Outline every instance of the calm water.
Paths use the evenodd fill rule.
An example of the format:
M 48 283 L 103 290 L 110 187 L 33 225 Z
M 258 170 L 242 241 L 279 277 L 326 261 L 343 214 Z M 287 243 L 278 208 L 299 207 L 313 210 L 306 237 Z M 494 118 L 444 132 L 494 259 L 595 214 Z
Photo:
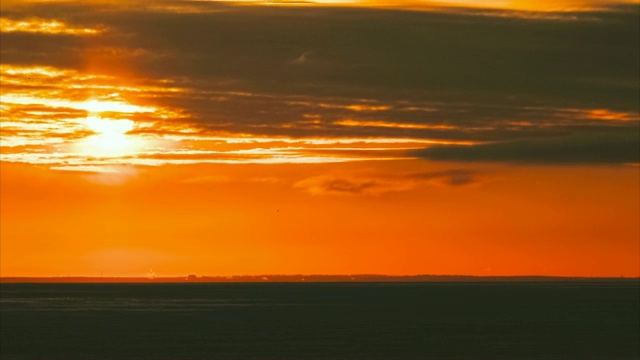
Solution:
M 535 284 L 461 283 L 435 284 L 424 283 L 205 284 L 1 284 L 0 353 L 2 359 L 640 359 L 640 289 L 637 283 L 539 283 Z

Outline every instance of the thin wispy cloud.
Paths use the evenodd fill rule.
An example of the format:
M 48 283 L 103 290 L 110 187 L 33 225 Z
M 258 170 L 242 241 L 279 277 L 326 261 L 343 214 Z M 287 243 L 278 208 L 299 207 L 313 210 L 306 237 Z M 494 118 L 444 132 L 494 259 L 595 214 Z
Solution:
M 377 196 L 388 193 L 408 191 L 424 186 L 443 186 L 455 188 L 479 184 L 486 176 L 475 171 L 464 169 L 452 169 L 450 170 L 406 174 L 400 175 L 360 174 L 349 174 L 321 175 L 300 180 L 294 184 L 294 188 L 299 189 L 314 195 L 336 195 L 359 196 Z

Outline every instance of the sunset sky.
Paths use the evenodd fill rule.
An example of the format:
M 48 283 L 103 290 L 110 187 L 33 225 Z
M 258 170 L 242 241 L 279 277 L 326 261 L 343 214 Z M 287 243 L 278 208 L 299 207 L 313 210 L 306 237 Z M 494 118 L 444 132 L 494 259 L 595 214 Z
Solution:
M 272 274 L 453 274 L 492 275 L 640 276 L 640 3 L 636 1 L 579 0 L 399 1 L 386 0 L 276 1 L 9 1 L 2 1 L 0 53 L 1 169 L 0 276 L 143 276 L 152 268 L 158 276 Z

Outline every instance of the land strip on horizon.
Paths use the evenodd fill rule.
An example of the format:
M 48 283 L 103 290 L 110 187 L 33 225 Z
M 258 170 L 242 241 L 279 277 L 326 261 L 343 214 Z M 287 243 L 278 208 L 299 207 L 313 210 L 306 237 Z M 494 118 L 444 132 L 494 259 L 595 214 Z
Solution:
M 418 275 L 398 276 L 370 274 L 358 275 L 250 275 L 228 276 L 199 276 L 193 275 L 166 277 L 112 277 L 90 276 L 65 276 L 43 277 L 0 277 L 0 283 L 182 283 L 186 282 L 209 283 L 236 283 L 319 282 L 435 282 L 441 283 L 452 282 L 579 282 L 640 282 L 640 278 L 636 277 L 578 277 L 544 276 L 481 276 L 459 275 Z

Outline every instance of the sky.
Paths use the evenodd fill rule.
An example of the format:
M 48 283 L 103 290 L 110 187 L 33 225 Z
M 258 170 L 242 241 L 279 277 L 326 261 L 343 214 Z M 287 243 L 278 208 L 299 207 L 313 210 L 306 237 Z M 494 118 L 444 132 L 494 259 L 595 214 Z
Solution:
M 396 1 L 373 0 L 289 1 L 8 1 L 0 4 L 0 115 L 0 276 L 144 276 L 152 269 L 158 276 L 282 274 L 463 274 L 640 277 L 640 2 L 634 1 L 584 0 Z

